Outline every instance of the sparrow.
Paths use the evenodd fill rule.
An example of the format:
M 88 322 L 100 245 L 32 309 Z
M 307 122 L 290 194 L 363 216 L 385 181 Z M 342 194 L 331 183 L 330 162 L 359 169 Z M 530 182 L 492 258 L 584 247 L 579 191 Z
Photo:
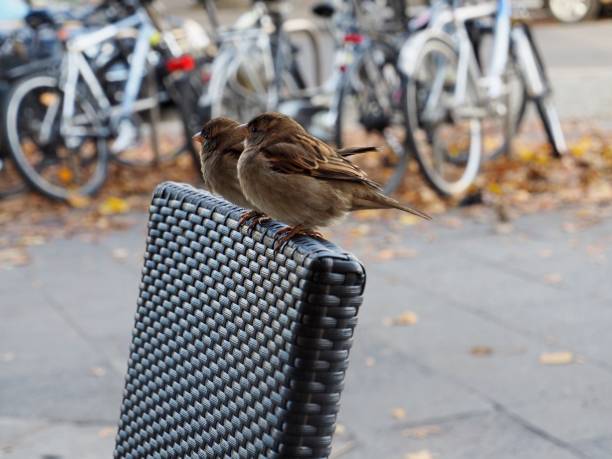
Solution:
M 243 195 L 237 176 L 237 162 L 243 150 L 243 145 L 247 132 L 239 123 L 229 118 L 220 117 L 212 119 L 205 123 L 201 130 L 191 138 L 201 144 L 200 153 L 201 169 L 204 185 L 208 190 L 241 207 L 254 209 L 253 204 Z
M 239 221 L 240 224 L 251 220 L 250 230 L 257 224 L 270 219 L 257 210 L 253 204 L 246 198 L 242 192 L 237 175 L 237 162 L 242 152 L 247 134 L 247 129 L 234 120 L 223 117 L 217 117 L 206 122 L 201 130 L 191 138 L 201 144 L 200 154 L 201 168 L 204 185 L 208 190 L 243 208 L 252 209 L 243 214 Z M 377 147 L 357 147 L 340 150 L 340 154 L 347 156 L 375 151 Z
M 296 121 L 280 113 L 264 113 L 254 118 L 245 126 L 248 131 L 243 152 L 240 156 L 237 167 L 240 185 L 245 197 L 262 212 L 289 225 L 277 232 L 277 241 L 281 246 L 290 239 L 298 235 L 305 235 L 322 238 L 315 228 L 327 226 L 352 211 L 368 209 L 380 209 L 393 208 L 408 212 L 426 219 L 432 219 L 427 214 L 406 206 L 383 194 L 381 187 L 367 176 L 365 172 L 348 160 L 345 156 L 373 150 L 369 147 L 354 149 L 337 151 L 322 141 L 312 136 Z

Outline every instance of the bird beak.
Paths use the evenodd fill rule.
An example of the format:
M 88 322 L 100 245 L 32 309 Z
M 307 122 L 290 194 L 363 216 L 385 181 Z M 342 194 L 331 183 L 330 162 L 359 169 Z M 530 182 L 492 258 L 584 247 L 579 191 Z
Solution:
M 244 135 L 247 136 L 248 136 L 248 132 L 247 125 L 249 124 L 245 123 L 236 127 L 237 130 L 239 131 L 243 131 Z
M 201 144 L 205 143 L 204 142 L 204 139 L 202 135 L 199 132 L 192 136 L 192 140 L 193 140 Z

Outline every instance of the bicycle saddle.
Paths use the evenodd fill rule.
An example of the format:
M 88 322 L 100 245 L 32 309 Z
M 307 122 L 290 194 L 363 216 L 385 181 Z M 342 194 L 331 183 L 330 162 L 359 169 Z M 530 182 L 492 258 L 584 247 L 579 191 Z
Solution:
M 313 14 L 317 15 L 317 16 L 325 18 L 329 18 L 333 16 L 335 12 L 335 7 L 331 3 L 327 2 L 320 2 L 313 6 L 312 9 Z
M 51 26 L 55 26 L 56 22 L 53 17 L 48 10 L 42 9 L 31 9 L 25 17 L 24 19 L 26 23 L 30 27 L 35 30 L 45 25 Z

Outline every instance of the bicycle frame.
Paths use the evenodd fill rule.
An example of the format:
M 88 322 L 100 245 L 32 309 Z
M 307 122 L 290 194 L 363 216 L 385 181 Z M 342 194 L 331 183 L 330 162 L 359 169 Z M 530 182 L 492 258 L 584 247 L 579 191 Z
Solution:
M 457 108 L 468 103 L 468 90 L 473 90 L 476 97 L 476 105 L 483 107 L 489 102 L 502 96 L 504 91 L 503 77 L 507 64 L 510 46 L 510 7 L 509 0 L 498 0 L 476 5 L 457 6 L 440 3 L 434 4 L 430 13 L 430 20 L 428 28 L 408 39 L 401 49 L 398 64 L 399 69 L 409 78 L 414 77 L 417 71 L 417 62 L 420 50 L 426 41 L 433 39 L 441 41 L 458 52 L 457 78 L 452 105 Z M 467 29 L 466 22 L 495 17 L 494 33 L 493 58 L 488 67 L 483 73 L 477 60 Z M 438 104 L 435 94 L 430 100 L 432 106 Z M 442 90 L 442 81 L 432 87 Z M 470 82 L 474 83 L 474 87 L 470 89 Z
M 104 126 L 116 127 L 118 120 L 135 112 L 153 108 L 157 103 L 156 98 L 150 98 L 137 100 L 145 73 L 151 47 L 151 38 L 158 29 L 151 11 L 143 7 L 138 9 L 134 14 L 97 30 L 78 35 L 67 41 L 60 83 L 64 93 L 62 112 L 61 134 L 69 141 L 77 142 L 80 137 L 91 136 L 108 137 L 108 128 L 97 127 L 93 129 L 78 125 L 79 118 L 75 117 L 77 88 L 80 80 L 82 80 L 97 106 L 98 116 L 104 119 L 110 119 L 111 123 L 99 123 Z M 130 69 L 125 85 L 121 105 L 113 106 L 85 56 L 86 52 L 116 37 L 122 32 L 137 29 L 136 42 L 130 65 Z M 166 40 L 172 54 L 177 55 L 177 46 L 170 40 Z

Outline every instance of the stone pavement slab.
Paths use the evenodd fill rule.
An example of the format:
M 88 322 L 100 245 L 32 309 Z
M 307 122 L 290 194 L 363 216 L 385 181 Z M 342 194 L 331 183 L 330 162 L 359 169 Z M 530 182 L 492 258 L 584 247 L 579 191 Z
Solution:
M 609 221 L 603 221 L 569 234 L 563 224 L 574 216 L 572 209 L 517 219 L 510 234 L 498 234 L 490 218 L 471 219 L 458 212 L 427 225 L 372 225 L 368 234 L 354 236 L 355 229 L 365 222 L 350 220 L 330 232 L 333 238 L 365 260 L 368 271 L 368 283 L 356 333 L 339 421 L 342 427 L 335 441 L 334 458 L 408 458 L 407 454 L 429 451 L 434 459 L 527 459 L 612 458 L 612 362 L 610 358 L 612 317 L 612 285 L 605 276 L 610 256 Z M 31 264 L 0 273 L 0 449 L 0 456 L 14 459 L 63 458 L 110 458 L 117 419 L 144 248 L 145 216 L 136 216 L 137 226 L 91 241 L 76 239 L 54 241 L 30 249 Z M 539 360 L 542 352 L 569 351 L 576 357 L 573 363 L 558 366 L 542 365 Z M 409 311 L 415 315 L 414 325 L 392 326 L 388 322 Z M 402 248 L 407 255 L 379 257 L 382 248 Z M 597 263 L 586 249 L 591 244 L 601 248 Z M 561 272 L 560 282 L 546 281 L 546 273 Z

